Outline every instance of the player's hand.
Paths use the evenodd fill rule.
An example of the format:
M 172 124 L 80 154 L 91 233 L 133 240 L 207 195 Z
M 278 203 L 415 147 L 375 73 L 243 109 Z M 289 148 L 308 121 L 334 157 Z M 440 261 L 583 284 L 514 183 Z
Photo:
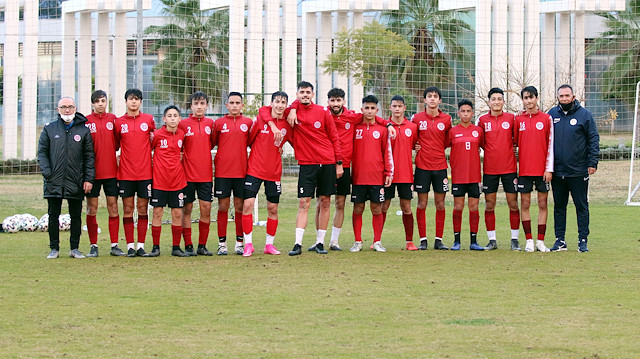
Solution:
M 287 123 L 288 121 L 289 125 L 293 127 L 296 124 L 298 124 L 297 115 L 297 110 L 293 109 L 291 109 L 287 118 Z
M 421 147 L 419 143 L 416 143 L 414 147 L 414 149 L 416 152 L 421 150 Z
M 394 126 L 389 126 L 387 127 L 389 135 L 391 139 L 395 139 L 397 132 Z
M 336 176 L 337 178 L 341 178 L 343 176 L 344 172 L 343 165 L 337 164 L 336 167 Z
M 390 187 L 390 186 L 392 183 L 393 178 L 390 176 L 386 176 L 385 178 L 385 182 L 384 187 Z
M 84 182 L 83 185 L 83 189 L 85 194 L 87 194 L 92 191 L 93 186 L 94 185 L 90 182 Z
M 549 183 L 552 179 L 553 176 L 551 172 L 544 172 L 543 179 L 545 182 Z
M 595 174 L 597 170 L 597 168 L 591 167 L 589 167 L 588 170 L 588 174 L 591 175 Z
M 283 151 L 283 147 L 279 147 L 279 153 L 282 157 Z
M 279 146 L 282 141 L 283 137 L 281 130 L 277 128 L 277 127 L 273 121 L 269 121 L 269 125 L 272 132 L 274 136 L 274 145 Z

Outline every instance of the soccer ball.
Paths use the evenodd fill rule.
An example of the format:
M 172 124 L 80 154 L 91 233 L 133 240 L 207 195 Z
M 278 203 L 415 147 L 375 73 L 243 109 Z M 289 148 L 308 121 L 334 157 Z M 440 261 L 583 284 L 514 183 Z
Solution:
M 30 214 L 23 214 L 22 216 L 21 229 L 25 231 L 29 231 L 32 232 L 37 230 L 39 226 L 39 223 L 38 218 Z
M 15 233 L 19 231 L 20 223 L 19 218 L 15 215 L 13 215 L 5 218 L 2 223 L 2 226 L 5 232 L 11 233 Z
M 70 215 L 68 214 L 64 214 L 59 216 L 59 229 L 63 231 L 66 231 L 70 229 L 71 221 Z
M 48 226 L 49 216 L 48 214 L 44 214 L 40 219 L 38 222 L 38 227 L 40 231 L 44 232 L 48 231 Z

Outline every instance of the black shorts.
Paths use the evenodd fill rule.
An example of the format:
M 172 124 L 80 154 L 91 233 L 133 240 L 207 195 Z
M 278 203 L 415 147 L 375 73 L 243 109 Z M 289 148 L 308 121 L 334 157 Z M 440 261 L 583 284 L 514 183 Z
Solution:
M 102 186 L 104 188 L 104 192 L 106 196 L 118 196 L 118 182 L 116 178 L 110 178 L 106 179 L 102 179 L 94 181 L 92 189 L 85 197 L 92 198 L 99 197 Z
M 341 177 L 337 179 L 336 188 L 336 195 L 340 195 L 345 196 L 351 193 L 351 181 L 350 168 L 344 168 L 344 173 Z
M 384 187 L 385 193 L 385 199 L 390 200 L 395 197 L 396 188 L 397 186 L 397 190 L 399 198 L 411 200 L 413 197 L 413 184 L 409 183 L 393 183 L 388 187 Z
M 330 196 L 336 193 L 336 169 L 335 164 L 331 164 L 327 165 L 300 165 L 298 184 L 298 198 L 314 197 L 317 192 L 317 196 Z
M 244 186 L 245 178 L 228 178 L 216 177 L 214 184 L 214 197 L 219 198 L 226 198 L 231 196 L 232 190 L 235 197 L 244 199 Z
M 125 198 L 132 197 L 137 194 L 138 197 L 146 199 L 151 198 L 152 194 L 152 180 L 151 179 L 147 180 L 132 181 L 122 180 L 118 181 L 119 193 L 120 197 Z
M 152 191 L 152 198 L 150 202 L 153 207 L 163 207 L 167 206 L 171 208 L 183 208 L 185 202 L 184 189 L 175 191 L 165 191 L 153 188 Z
M 523 193 L 532 193 L 534 184 L 537 191 L 544 193 L 549 192 L 550 187 L 549 183 L 543 181 L 543 176 L 519 176 L 518 179 L 518 185 L 517 183 L 518 192 Z
M 454 197 L 464 197 L 467 193 L 470 198 L 479 198 L 481 191 L 481 183 L 468 183 L 466 184 L 452 184 L 451 192 Z
M 271 181 L 263 180 L 259 178 L 252 176 L 248 175 L 245 180 L 244 195 L 246 196 L 243 198 L 255 198 L 257 194 L 262 183 L 264 182 L 265 188 L 265 193 L 267 201 L 271 203 L 279 203 L 279 199 L 281 194 L 281 181 Z
M 184 190 L 185 203 L 193 203 L 196 198 L 196 192 L 197 194 L 197 198 L 202 201 L 211 202 L 213 201 L 213 190 L 212 192 L 213 182 L 187 182 L 187 185 Z
M 383 185 L 353 185 L 351 197 L 351 202 L 356 203 L 363 203 L 369 200 L 373 203 L 381 203 L 385 201 L 385 191 Z
M 500 180 L 503 186 L 504 192 L 509 193 L 517 193 L 517 186 L 518 182 L 516 173 L 510 173 L 506 174 L 496 175 L 483 174 L 482 190 L 484 194 L 491 193 L 496 193 L 498 190 Z
M 424 170 L 416 167 L 414 178 L 415 191 L 419 193 L 428 193 L 432 185 L 434 192 L 439 193 L 445 193 L 449 190 L 449 186 L 446 169 L 440 170 Z

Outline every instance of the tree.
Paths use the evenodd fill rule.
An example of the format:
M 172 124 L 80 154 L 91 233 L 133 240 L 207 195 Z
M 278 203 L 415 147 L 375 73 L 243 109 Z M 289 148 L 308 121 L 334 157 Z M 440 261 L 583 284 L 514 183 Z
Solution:
M 379 99 L 381 104 L 388 104 L 387 98 L 392 90 L 398 88 L 398 80 L 402 69 L 398 67 L 398 63 L 412 57 L 415 49 L 401 36 L 387 29 L 379 23 L 374 21 L 359 29 L 350 29 L 337 34 L 336 45 L 333 53 L 321 65 L 325 73 L 335 72 L 344 76 L 352 76 L 356 83 L 364 85 L 366 91 L 374 93 Z
M 455 11 L 438 11 L 438 0 L 399 0 L 399 10 L 385 11 L 382 18 L 388 22 L 388 28 L 395 32 L 404 36 L 415 49 L 415 56 L 406 60 L 401 78 L 414 94 L 420 97 L 425 87 L 433 85 L 443 88 L 447 85 L 453 83 L 455 74 L 450 63 L 451 59 L 471 63 L 471 57 L 461 44 L 463 33 L 473 31 L 470 25 L 457 18 Z
M 222 94 L 228 83 L 228 10 L 200 11 L 200 0 L 159 0 L 164 4 L 163 14 L 168 17 L 169 23 L 161 26 L 150 26 L 145 30 L 146 34 L 158 37 L 150 50 L 159 52 L 161 59 L 153 69 L 153 80 L 155 88 L 151 98 L 155 102 L 170 101 L 186 106 L 190 95 L 197 91 L 203 91 L 208 95 L 212 104 L 222 99 Z
M 602 13 L 597 15 L 604 17 L 607 30 L 604 32 L 587 47 L 586 55 L 605 52 L 617 54 L 610 66 L 602 73 L 600 82 L 603 99 L 616 99 L 632 105 L 635 100 L 635 87 L 640 78 L 640 0 L 631 0 L 623 12 Z

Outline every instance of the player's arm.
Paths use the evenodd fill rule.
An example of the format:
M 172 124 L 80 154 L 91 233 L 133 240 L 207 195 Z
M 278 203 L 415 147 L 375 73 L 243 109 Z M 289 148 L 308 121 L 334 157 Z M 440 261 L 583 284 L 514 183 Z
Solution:
M 38 161 L 41 172 L 44 178 L 46 179 L 50 176 L 52 171 L 51 167 L 50 158 L 50 141 L 48 133 L 48 126 L 45 126 L 40 136 L 37 154 Z
M 219 127 L 218 120 L 216 120 L 213 125 L 211 133 L 210 138 L 211 149 L 214 149 L 216 146 L 218 142 L 219 131 Z
M 552 174 L 554 170 L 553 165 L 554 167 L 554 141 L 553 122 L 552 117 L 548 114 L 548 122 L 549 130 L 548 139 L 547 156 L 545 164 L 545 171 L 543 179 L 546 182 L 550 182 L 552 178 Z
M 297 99 L 286 109 L 289 111 L 288 115 L 285 111 L 285 116 L 287 120 L 287 121 L 293 129 L 294 125 L 298 123 L 297 116 L 297 111 L 300 105 L 299 100 Z
M 586 133 L 587 139 L 586 143 L 587 147 L 587 160 L 588 172 L 590 175 L 596 173 L 599 157 L 599 134 L 597 130 L 597 127 L 591 113 L 587 112 L 587 120 L 585 124 L 586 128 Z
M 383 155 L 384 169 L 385 187 L 389 187 L 392 183 L 394 174 L 394 162 L 391 142 L 391 138 L 387 131 L 383 131 L 383 139 L 384 140 L 380 141 L 381 145 L 381 150 Z

